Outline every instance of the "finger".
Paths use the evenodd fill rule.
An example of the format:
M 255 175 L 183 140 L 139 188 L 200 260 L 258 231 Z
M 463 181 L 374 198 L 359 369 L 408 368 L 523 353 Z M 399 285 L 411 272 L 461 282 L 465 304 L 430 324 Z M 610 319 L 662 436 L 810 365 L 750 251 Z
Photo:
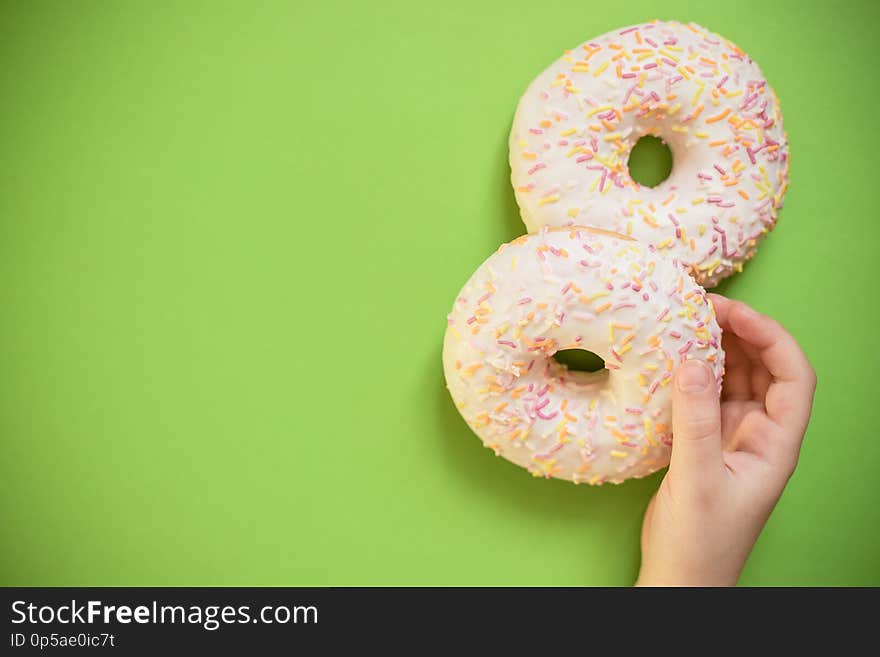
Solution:
M 728 309 L 728 320 L 732 331 L 750 346 L 772 377 L 772 382 L 767 389 L 765 404 L 768 416 L 781 426 L 805 427 L 809 416 L 815 384 L 815 374 L 805 355 L 795 340 L 778 322 L 755 311 L 742 302 L 734 302 Z M 802 428 L 798 439 L 802 438 Z
M 722 330 L 722 345 L 725 357 L 724 364 L 725 368 L 722 393 L 722 398 L 726 400 L 746 400 L 754 398 L 752 386 L 752 361 L 744 351 L 740 339 L 731 331 L 729 323 L 729 311 L 733 302 L 718 294 L 710 293 L 708 296 L 715 311 L 715 316 Z
M 754 398 L 752 382 L 753 372 L 753 362 L 742 349 L 741 342 L 737 336 L 730 331 L 726 331 L 722 338 L 722 345 L 724 352 L 724 375 L 722 393 L 722 398 L 726 400 L 749 400 Z
M 670 470 L 676 477 L 682 477 L 694 481 L 701 481 L 708 474 L 722 466 L 720 401 L 715 377 L 712 371 L 703 361 L 689 360 L 681 364 L 676 372 L 673 393 L 673 443 Z

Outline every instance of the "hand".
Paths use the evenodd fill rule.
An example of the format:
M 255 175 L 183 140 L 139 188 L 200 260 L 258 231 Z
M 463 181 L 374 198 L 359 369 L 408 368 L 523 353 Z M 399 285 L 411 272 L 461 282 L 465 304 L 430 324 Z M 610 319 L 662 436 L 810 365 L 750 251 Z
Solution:
M 795 468 L 811 410 L 816 374 L 799 346 L 780 324 L 740 302 L 712 294 L 711 298 L 723 334 L 722 343 L 726 354 L 725 373 L 720 400 L 712 373 L 702 361 L 686 361 L 676 371 L 673 396 L 673 443 L 670 467 L 646 512 L 642 532 L 642 565 L 636 586 L 735 586 L 748 555 Z

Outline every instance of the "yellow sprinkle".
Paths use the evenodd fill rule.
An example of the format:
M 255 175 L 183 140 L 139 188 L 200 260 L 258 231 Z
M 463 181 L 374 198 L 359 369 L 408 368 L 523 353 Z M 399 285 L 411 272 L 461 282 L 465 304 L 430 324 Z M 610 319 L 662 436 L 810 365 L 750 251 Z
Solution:
M 692 204 L 695 205 L 702 203 L 705 200 L 704 197 L 699 197 L 692 200 Z
M 587 72 L 589 71 L 589 67 L 590 66 L 586 65 L 577 64 L 571 68 L 571 71 L 576 72 Z
M 604 137 L 604 141 L 608 142 L 609 141 L 613 141 L 619 139 L 623 138 L 621 137 L 623 136 L 618 133 L 613 133 L 609 134 Z
M 617 458 L 626 458 L 628 455 L 628 453 L 624 451 L 615 450 L 611 450 L 610 453 L 611 456 Z
M 604 290 L 593 294 L 593 295 L 589 296 L 582 296 L 581 298 L 584 302 L 589 303 L 600 297 L 608 296 L 611 292 Z
M 517 257 L 513 255 L 511 262 L 511 271 L 515 271 L 517 267 Z
M 597 114 L 612 109 L 612 106 L 608 105 L 599 107 L 593 109 L 588 112 L 587 117 L 592 117 Z
M 715 260 L 709 263 L 705 263 L 697 266 L 700 271 L 712 270 L 720 264 L 720 258 L 716 258 Z
M 696 132 L 694 133 L 696 137 L 705 139 L 709 137 L 708 133 L 701 131 L 700 132 Z
M 683 126 L 681 126 L 673 125 L 671 129 L 675 132 L 682 133 L 686 133 L 688 132 L 688 128 Z
M 644 424 L 645 434 L 646 438 L 651 446 L 655 446 L 656 444 L 652 435 L 651 420 L 645 416 L 644 420 Z
M 594 74 L 594 77 L 598 77 L 600 74 L 606 70 L 609 64 L 610 60 L 606 60 L 604 63 L 597 68 Z
M 571 135 L 575 133 L 576 132 L 576 128 L 571 128 L 567 130 L 566 130 L 561 133 L 560 134 L 561 137 L 566 137 Z
M 544 198 L 539 201 L 538 206 L 542 206 L 546 204 L 556 203 L 560 199 L 559 195 L 551 195 Z

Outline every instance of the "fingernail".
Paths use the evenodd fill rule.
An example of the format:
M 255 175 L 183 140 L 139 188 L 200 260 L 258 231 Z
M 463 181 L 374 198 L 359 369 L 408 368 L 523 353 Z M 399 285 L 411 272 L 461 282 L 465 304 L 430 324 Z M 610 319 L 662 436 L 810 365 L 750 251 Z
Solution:
M 712 377 L 709 369 L 701 360 L 688 360 L 679 367 L 676 379 L 676 383 L 679 390 L 683 392 L 693 393 L 703 391 L 709 386 Z

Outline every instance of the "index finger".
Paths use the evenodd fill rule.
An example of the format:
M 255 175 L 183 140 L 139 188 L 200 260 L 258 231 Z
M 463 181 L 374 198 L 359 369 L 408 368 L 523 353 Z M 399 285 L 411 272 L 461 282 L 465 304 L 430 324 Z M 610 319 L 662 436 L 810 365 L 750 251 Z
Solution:
M 757 353 L 758 359 L 773 378 L 765 399 L 765 407 L 769 417 L 782 427 L 797 429 L 800 438 L 809 418 L 816 381 L 815 373 L 806 356 L 796 341 L 778 322 L 754 310 L 742 302 L 735 301 L 726 303 L 726 322 L 730 330 Z

